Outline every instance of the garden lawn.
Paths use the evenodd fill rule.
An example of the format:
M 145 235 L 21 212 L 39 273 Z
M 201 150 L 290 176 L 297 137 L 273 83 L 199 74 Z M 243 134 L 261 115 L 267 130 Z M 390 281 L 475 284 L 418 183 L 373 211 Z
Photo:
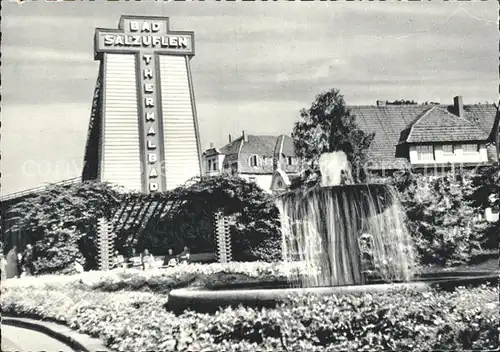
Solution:
M 214 280 L 230 281 L 256 278 L 260 275 L 270 278 L 284 275 L 277 265 L 246 263 L 237 265 L 210 265 L 173 268 L 167 273 L 174 276 L 167 280 L 168 274 L 155 271 L 135 274 L 150 292 L 110 290 L 109 282 L 131 281 L 125 287 L 132 288 L 133 272 L 88 273 L 72 277 L 50 277 L 9 280 L 2 286 L 1 305 L 3 313 L 53 320 L 100 339 L 110 348 L 117 351 L 249 351 L 367 351 L 400 350 L 413 351 L 436 350 L 490 350 L 499 348 L 498 311 L 498 288 L 484 286 L 473 289 L 459 289 L 454 292 L 439 292 L 416 293 L 405 291 L 360 296 L 326 297 L 305 296 L 292 299 L 274 309 L 256 309 L 250 308 L 224 309 L 212 315 L 189 312 L 176 316 L 163 308 L 167 300 L 166 292 L 170 284 L 158 285 L 162 288 L 154 291 L 152 282 L 172 282 L 183 285 Z

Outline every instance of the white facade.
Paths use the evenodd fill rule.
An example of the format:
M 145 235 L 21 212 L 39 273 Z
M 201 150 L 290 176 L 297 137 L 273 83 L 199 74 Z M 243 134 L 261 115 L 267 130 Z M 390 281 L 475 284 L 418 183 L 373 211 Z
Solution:
M 420 164 L 445 163 L 453 163 L 457 164 L 464 163 L 477 163 L 488 162 L 488 158 L 486 146 L 484 143 L 481 144 L 473 143 L 453 144 L 449 144 L 419 145 L 411 145 L 409 151 L 410 163 L 416 165 Z
M 203 169 L 202 171 L 204 176 L 216 176 L 220 174 L 222 172 L 223 168 L 223 164 L 225 157 L 225 155 L 221 154 L 215 154 L 211 155 L 205 155 L 203 159 Z
M 273 175 L 271 174 L 266 174 L 262 175 L 256 174 L 249 174 L 239 173 L 238 176 L 250 182 L 254 182 L 255 183 L 266 192 L 271 192 L 271 190 Z

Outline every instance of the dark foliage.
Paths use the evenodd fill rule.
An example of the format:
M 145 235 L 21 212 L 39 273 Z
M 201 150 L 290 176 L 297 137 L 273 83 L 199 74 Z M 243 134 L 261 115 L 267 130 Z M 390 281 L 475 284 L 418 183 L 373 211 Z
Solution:
M 194 252 L 209 252 L 215 250 L 214 227 L 213 228 L 214 213 L 219 211 L 228 216 L 234 216 L 234 222 L 231 228 L 233 260 L 269 260 L 280 257 L 280 228 L 278 212 L 270 195 L 266 193 L 254 183 L 234 176 L 226 175 L 219 176 L 203 179 L 184 187 L 180 187 L 168 192 L 155 194 L 153 198 L 162 201 L 181 201 L 182 205 L 174 216 L 163 218 L 155 229 L 148 233 L 144 234 L 143 238 L 133 238 L 126 240 L 130 243 L 136 243 L 138 251 L 145 247 L 154 249 L 157 254 L 164 254 L 171 248 L 178 252 L 186 245 Z M 119 238 L 127 237 L 123 234 L 119 234 Z M 137 233 L 132 233 L 128 236 L 137 236 Z
M 298 157 L 304 160 L 304 173 L 301 179 L 294 183 L 294 187 L 303 185 L 311 186 L 319 182 L 319 167 L 318 162 L 321 155 L 326 152 L 344 151 L 352 167 L 352 171 L 355 182 L 363 182 L 367 176 L 364 167 L 367 161 L 369 148 L 374 138 L 374 133 L 367 134 L 361 130 L 356 122 L 356 118 L 347 108 L 343 97 L 337 89 L 332 89 L 318 95 L 309 109 L 300 110 L 301 120 L 295 123 L 292 135 L 294 142 L 295 151 Z
M 42 192 L 26 199 L 14 206 L 10 211 L 16 221 L 13 230 L 22 230 L 28 233 L 30 241 L 34 246 L 35 267 L 38 272 L 61 271 L 77 259 L 85 258 L 85 266 L 89 269 L 96 269 L 97 245 L 97 219 L 101 217 L 109 218 L 120 203 L 122 197 L 118 189 L 107 183 L 89 182 L 66 185 L 52 185 Z

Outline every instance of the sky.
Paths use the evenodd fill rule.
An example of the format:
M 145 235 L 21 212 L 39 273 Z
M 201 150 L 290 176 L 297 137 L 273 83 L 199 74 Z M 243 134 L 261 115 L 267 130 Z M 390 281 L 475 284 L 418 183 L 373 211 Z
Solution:
M 170 29 L 195 31 L 196 54 L 191 63 L 202 147 L 226 145 L 229 133 L 238 138 L 244 129 L 248 134 L 277 135 L 291 132 L 302 108 L 308 108 L 317 94 L 332 88 L 340 89 L 348 105 L 374 105 L 377 100 L 397 100 L 434 101 L 451 104 L 455 95 L 463 95 L 464 103 L 495 102 L 498 98 L 498 4 L 493 1 L 471 2 L 215 2 L 106 2 L 97 1 L 49 2 L 44 1 L 4 2 L 2 12 L 2 83 L 1 194 L 6 194 L 81 175 L 91 104 L 99 63 L 93 59 L 93 35 L 96 27 L 116 29 L 120 15 L 149 15 L 170 17 Z

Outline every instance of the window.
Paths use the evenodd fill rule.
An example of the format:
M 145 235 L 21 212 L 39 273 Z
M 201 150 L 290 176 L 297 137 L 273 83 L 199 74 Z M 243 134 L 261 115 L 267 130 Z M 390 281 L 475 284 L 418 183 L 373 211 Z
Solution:
M 462 149 L 463 147 L 463 153 L 477 153 L 479 150 L 479 145 L 475 144 L 463 144 Z
M 218 165 L 217 161 L 213 161 L 213 171 L 217 171 L 218 169 Z
M 287 157 L 287 164 L 289 165 L 293 165 L 293 157 L 289 157 L 291 156 Z
M 249 162 L 250 166 L 255 167 L 261 166 L 262 165 L 262 161 L 260 157 L 256 155 L 252 155 L 249 159 Z
M 238 167 L 238 162 L 235 162 L 231 164 L 231 174 L 233 175 L 237 175 Z
M 455 150 L 454 145 L 448 144 L 449 145 L 444 145 L 442 146 L 443 152 L 443 154 L 448 154 L 446 155 L 453 154 L 454 154 Z
M 283 182 L 280 180 L 277 181 L 277 186 L 278 188 L 282 188 L 283 186 Z
M 433 161 L 434 159 L 434 147 L 431 145 L 420 145 L 416 147 L 417 155 L 417 159 L 420 161 Z
M 207 161 L 207 171 L 210 172 L 212 168 L 212 160 L 210 159 L 208 160 Z

